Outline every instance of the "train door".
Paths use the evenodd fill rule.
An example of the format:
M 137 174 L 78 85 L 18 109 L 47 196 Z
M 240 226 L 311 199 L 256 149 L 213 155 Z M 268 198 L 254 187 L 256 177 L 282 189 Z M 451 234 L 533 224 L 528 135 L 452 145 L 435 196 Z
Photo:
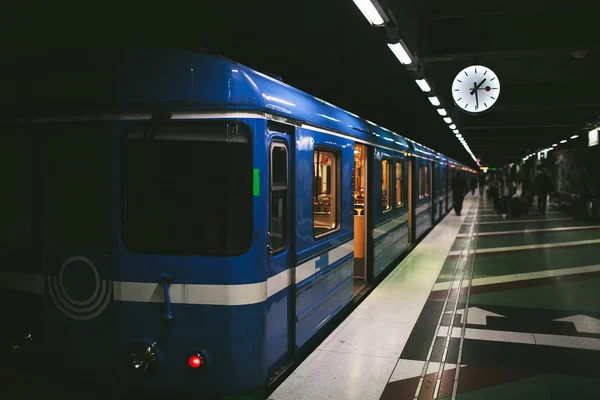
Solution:
M 268 203 L 268 219 L 267 272 L 269 277 L 280 277 L 293 282 L 293 241 L 292 194 L 291 170 L 293 165 L 291 154 L 293 131 L 294 127 L 269 120 L 268 128 L 269 142 L 268 186 L 269 190 Z M 274 368 L 283 357 L 292 355 L 295 340 L 294 335 L 294 285 L 289 285 L 287 289 L 271 294 L 267 285 L 268 304 L 267 317 L 267 351 L 268 365 Z M 289 270 L 289 276 L 284 273 Z
M 414 158 L 408 158 L 408 215 L 409 237 L 409 243 L 414 244 L 416 241 L 415 214 L 415 206 L 414 175 Z
M 367 283 L 367 245 L 368 241 L 367 208 L 367 179 L 368 175 L 367 170 L 367 146 L 355 143 L 354 150 L 354 165 L 352 177 L 352 184 L 354 211 L 354 295 L 358 294 Z
M 431 218 L 432 226 L 438 220 L 438 216 L 439 210 L 438 201 L 439 183 L 438 164 L 432 161 L 431 186 L 431 195 L 430 193 L 432 211 Z
M 113 148 L 112 129 L 110 123 L 96 122 L 45 125 L 40 130 L 40 156 L 43 167 L 40 172 L 42 185 L 43 242 L 41 246 L 45 278 L 45 337 L 49 354 L 46 369 L 57 373 L 69 382 L 54 381 L 59 385 L 83 384 L 89 379 L 100 380 L 112 372 L 114 351 L 116 347 L 114 326 L 115 314 L 112 306 L 113 294 L 113 228 Z

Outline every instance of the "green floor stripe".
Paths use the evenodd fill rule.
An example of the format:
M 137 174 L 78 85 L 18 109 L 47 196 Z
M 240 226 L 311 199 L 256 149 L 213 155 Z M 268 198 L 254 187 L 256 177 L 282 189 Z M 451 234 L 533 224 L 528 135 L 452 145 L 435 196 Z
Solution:
M 482 249 L 496 248 L 529 245 L 546 244 L 587 240 L 600 239 L 600 229 L 592 230 L 566 231 L 545 232 L 541 232 L 525 234 L 517 234 L 494 236 L 482 236 L 478 237 L 477 248 Z M 451 250 L 457 250 L 462 248 L 462 242 L 466 239 L 458 238 L 453 244 Z
M 600 379 L 578 377 L 558 375 L 546 375 L 548 385 L 551 395 L 551 400 L 576 399 L 591 399 L 599 397 L 600 389 Z
M 475 261 L 473 278 L 506 275 L 566 268 L 570 268 L 577 267 L 600 264 L 600 246 L 575 246 L 566 248 L 548 249 L 534 251 L 512 252 L 476 256 Z
M 471 294 L 470 299 L 470 305 L 493 305 L 540 309 L 571 310 L 582 312 L 600 312 L 600 279 L 589 279 L 591 280 L 567 282 L 553 285 L 547 285 L 503 291 L 475 294 Z
M 553 221 L 545 222 L 532 222 L 526 223 L 516 220 L 514 222 L 501 224 L 484 224 L 479 226 L 479 232 L 496 232 L 517 230 L 536 229 L 545 229 L 563 227 L 586 226 L 592 225 L 583 221 L 573 220 Z M 462 226 L 459 232 L 463 234 L 468 232 L 467 227 Z
M 541 399 L 548 400 L 550 397 L 550 392 L 544 375 L 540 375 L 533 377 L 519 380 L 499 385 L 489 387 L 469 392 L 458 394 L 456 398 L 462 400 L 534 400 Z M 450 399 L 450 396 L 445 399 Z

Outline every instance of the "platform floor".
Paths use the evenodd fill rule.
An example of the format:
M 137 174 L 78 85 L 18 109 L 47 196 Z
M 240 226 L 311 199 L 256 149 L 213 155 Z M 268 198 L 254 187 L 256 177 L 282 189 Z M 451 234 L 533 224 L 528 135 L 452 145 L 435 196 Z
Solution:
M 600 391 L 600 226 L 577 221 L 551 208 L 545 216 L 534 213 L 518 218 L 505 218 L 495 215 L 490 204 L 484 199 L 469 196 L 465 201 L 462 217 L 450 213 L 315 351 L 311 354 L 268 399 L 275 400 L 356 400 L 449 399 L 583 399 L 598 398 Z

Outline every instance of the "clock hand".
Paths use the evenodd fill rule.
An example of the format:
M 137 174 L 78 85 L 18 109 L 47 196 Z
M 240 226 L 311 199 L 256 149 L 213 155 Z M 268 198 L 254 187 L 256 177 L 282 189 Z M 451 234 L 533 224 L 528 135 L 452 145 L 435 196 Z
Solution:
M 475 89 L 476 103 L 476 111 L 478 108 L 478 94 L 476 90 Z
M 488 78 L 484 78 L 479 84 L 480 85 L 476 85 L 476 83 L 474 83 L 474 88 L 471 92 L 471 96 L 472 95 L 476 92 L 487 79 Z

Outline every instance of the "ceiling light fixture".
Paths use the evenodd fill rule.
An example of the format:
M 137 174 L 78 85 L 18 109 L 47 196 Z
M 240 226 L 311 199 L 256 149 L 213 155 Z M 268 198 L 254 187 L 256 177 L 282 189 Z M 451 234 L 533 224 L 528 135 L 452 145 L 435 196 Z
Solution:
M 414 80 L 423 92 L 430 92 L 431 90 L 431 88 L 428 83 L 426 79 L 417 79 L 419 80 Z M 435 105 L 439 105 L 439 101 L 438 104 L 433 104 Z
M 449 124 L 452 123 L 452 119 L 450 117 L 446 117 L 442 119 L 444 120 L 444 121 Z
M 441 116 L 446 116 L 447 114 L 446 110 L 443 108 L 439 108 L 441 109 L 437 109 L 438 114 Z
M 388 43 L 388 46 L 401 63 L 405 65 L 411 64 L 413 62 L 412 58 L 407 49 L 403 41 L 401 40 L 397 43 Z
M 384 24 L 384 20 L 374 5 L 370 0 L 353 0 L 356 5 L 363 14 L 368 21 L 373 25 L 380 25 Z
M 458 128 L 456 126 L 455 124 L 451 124 L 450 126 L 449 124 L 449 128 L 453 130 Z
M 439 100 L 436 96 L 431 96 L 433 97 L 428 97 L 428 99 L 431 103 L 431 104 L 435 106 L 439 106 L 440 105 L 440 101 Z

